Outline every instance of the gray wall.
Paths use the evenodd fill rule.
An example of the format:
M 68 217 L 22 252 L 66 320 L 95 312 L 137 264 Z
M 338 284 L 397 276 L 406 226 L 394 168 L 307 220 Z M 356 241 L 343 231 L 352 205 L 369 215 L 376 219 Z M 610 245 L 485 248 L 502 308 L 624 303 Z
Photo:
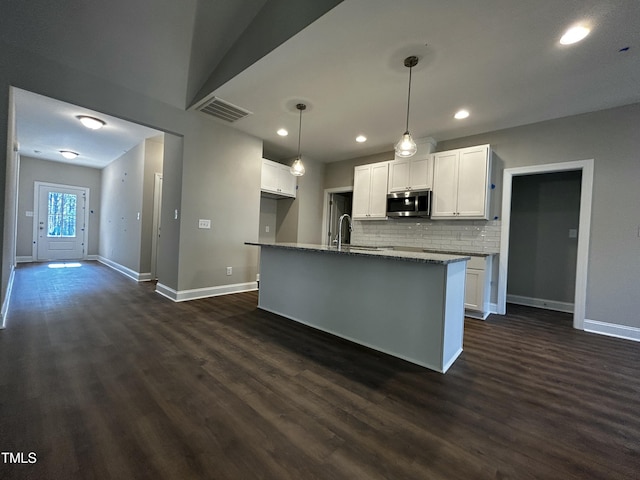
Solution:
M 577 252 L 577 238 L 570 238 L 569 229 L 578 229 L 580 205 L 581 171 L 572 171 L 549 174 L 518 176 L 513 178 L 507 294 L 531 298 L 563 302 L 573 304 L 575 291 Z
M 262 197 L 260 201 L 260 211 L 259 232 L 258 236 L 260 242 L 276 242 L 276 230 L 277 208 L 279 200 L 271 198 Z M 268 226 L 269 232 L 265 231 Z
M 101 170 L 93 168 L 83 167 L 60 162 L 47 161 L 26 156 L 20 156 L 17 229 L 16 256 L 21 257 L 31 257 L 33 249 L 33 218 L 26 215 L 27 211 L 34 212 L 34 182 L 37 181 L 89 188 L 89 217 L 87 255 L 97 255 L 99 251 L 100 224 L 99 219 L 101 196 Z
M 638 208 L 640 204 L 640 189 L 637 182 L 640 177 L 640 136 L 637 129 L 640 124 L 640 103 L 627 106 L 559 119 L 452 140 L 438 142 L 437 151 L 490 143 L 493 149 L 492 181 L 496 186 L 491 198 L 491 215 L 501 218 L 502 182 L 504 168 L 510 168 L 589 159 L 594 159 L 594 183 L 589 254 L 586 314 L 587 319 L 640 328 L 640 298 L 638 294 L 638 272 L 640 268 L 640 258 L 637 253 L 639 243 L 638 230 L 639 225 Z M 360 164 L 362 158 L 328 165 L 325 177 L 325 188 L 348 185 L 353 179 L 352 166 Z
M 185 139 L 183 168 L 182 215 L 180 234 L 179 290 L 186 290 L 250 282 L 256 280 L 258 248 L 244 245 L 246 241 L 257 241 L 258 235 L 262 154 L 262 141 L 233 129 L 222 126 L 202 115 L 204 121 L 193 124 Z M 211 219 L 211 229 L 198 229 L 198 219 Z M 234 268 L 231 276 L 225 275 L 228 266 Z
M 144 146 L 144 167 L 142 193 L 141 243 L 140 256 L 140 272 L 151 272 L 152 241 L 154 233 L 153 228 L 154 200 L 155 173 L 162 174 L 164 149 L 163 142 L 163 135 L 158 138 L 146 139 Z
M 142 214 L 145 147 L 143 142 L 130 150 L 104 168 L 102 172 L 102 191 L 100 221 L 100 256 L 141 274 L 140 261 L 142 230 Z
M 161 216 L 161 235 L 158 243 L 157 266 L 157 272 L 158 282 L 174 290 L 178 289 L 180 235 L 180 215 L 176 220 L 174 212 L 181 213 L 182 173 L 183 145 L 184 141 L 183 137 L 172 134 L 165 133 L 164 138 L 163 165 L 163 178 Z

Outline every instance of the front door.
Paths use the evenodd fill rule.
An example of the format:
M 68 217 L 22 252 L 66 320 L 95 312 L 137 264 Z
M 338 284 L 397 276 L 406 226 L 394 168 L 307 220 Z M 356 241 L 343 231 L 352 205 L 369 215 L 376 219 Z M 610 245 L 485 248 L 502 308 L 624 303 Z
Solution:
M 36 230 L 36 255 L 38 261 L 57 260 L 77 260 L 85 257 L 85 229 L 86 205 L 88 192 L 86 188 L 37 183 L 36 188 L 37 203 Z

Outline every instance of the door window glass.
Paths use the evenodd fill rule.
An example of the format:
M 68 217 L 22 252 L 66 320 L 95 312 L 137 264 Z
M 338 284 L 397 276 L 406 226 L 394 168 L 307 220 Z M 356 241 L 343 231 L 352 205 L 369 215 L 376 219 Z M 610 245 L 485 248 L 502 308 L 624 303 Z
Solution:
M 48 228 L 47 237 L 76 237 L 77 195 L 66 193 L 49 191 L 48 196 Z

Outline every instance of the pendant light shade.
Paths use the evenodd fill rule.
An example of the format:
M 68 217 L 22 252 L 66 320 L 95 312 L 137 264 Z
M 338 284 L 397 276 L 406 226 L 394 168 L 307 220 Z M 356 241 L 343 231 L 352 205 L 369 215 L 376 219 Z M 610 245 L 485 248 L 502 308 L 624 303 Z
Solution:
M 296 160 L 293 163 L 290 168 L 290 173 L 295 176 L 301 176 L 305 174 L 305 168 L 301 160 L 300 148 L 301 138 L 302 111 L 306 109 L 306 105 L 301 103 L 300 103 L 295 106 L 299 111 L 299 125 L 298 148 Z
M 404 65 L 409 68 L 409 81 L 407 105 L 406 128 L 404 133 L 395 146 L 395 152 L 398 157 L 411 157 L 417 152 L 417 146 L 412 137 L 409 131 L 409 121 L 410 101 L 412 68 L 418 64 L 418 57 L 414 56 L 409 56 L 404 61 Z

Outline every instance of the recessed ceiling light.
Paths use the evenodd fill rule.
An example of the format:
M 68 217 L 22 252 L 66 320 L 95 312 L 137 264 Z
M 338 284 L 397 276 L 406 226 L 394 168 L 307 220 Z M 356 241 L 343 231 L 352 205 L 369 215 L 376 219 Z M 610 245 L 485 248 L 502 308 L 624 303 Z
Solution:
M 469 111 L 462 109 L 464 110 L 459 110 L 459 111 L 455 113 L 454 118 L 457 119 L 464 119 L 468 117 L 469 117 L 470 114 Z
M 280 136 L 286 136 L 288 135 L 288 131 L 286 129 L 282 128 L 278 130 L 277 133 Z
M 64 158 L 69 159 L 73 159 L 79 156 L 79 154 L 75 152 L 67 150 L 61 150 L 60 153 Z
M 94 117 L 87 116 L 81 115 L 77 117 L 85 127 L 94 130 L 100 129 L 106 125 L 106 122 L 103 121 Z
M 583 39 L 590 33 L 590 29 L 586 27 L 582 26 L 575 26 L 566 31 L 560 40 L 560 43 L 564 45 L 568 45 L 576 43 Z
M 361 143 L 362 143 L 366 142 L 367 138 L 367 137 L 363 135 L 360 135 L 356 137 L 356 142 Z

